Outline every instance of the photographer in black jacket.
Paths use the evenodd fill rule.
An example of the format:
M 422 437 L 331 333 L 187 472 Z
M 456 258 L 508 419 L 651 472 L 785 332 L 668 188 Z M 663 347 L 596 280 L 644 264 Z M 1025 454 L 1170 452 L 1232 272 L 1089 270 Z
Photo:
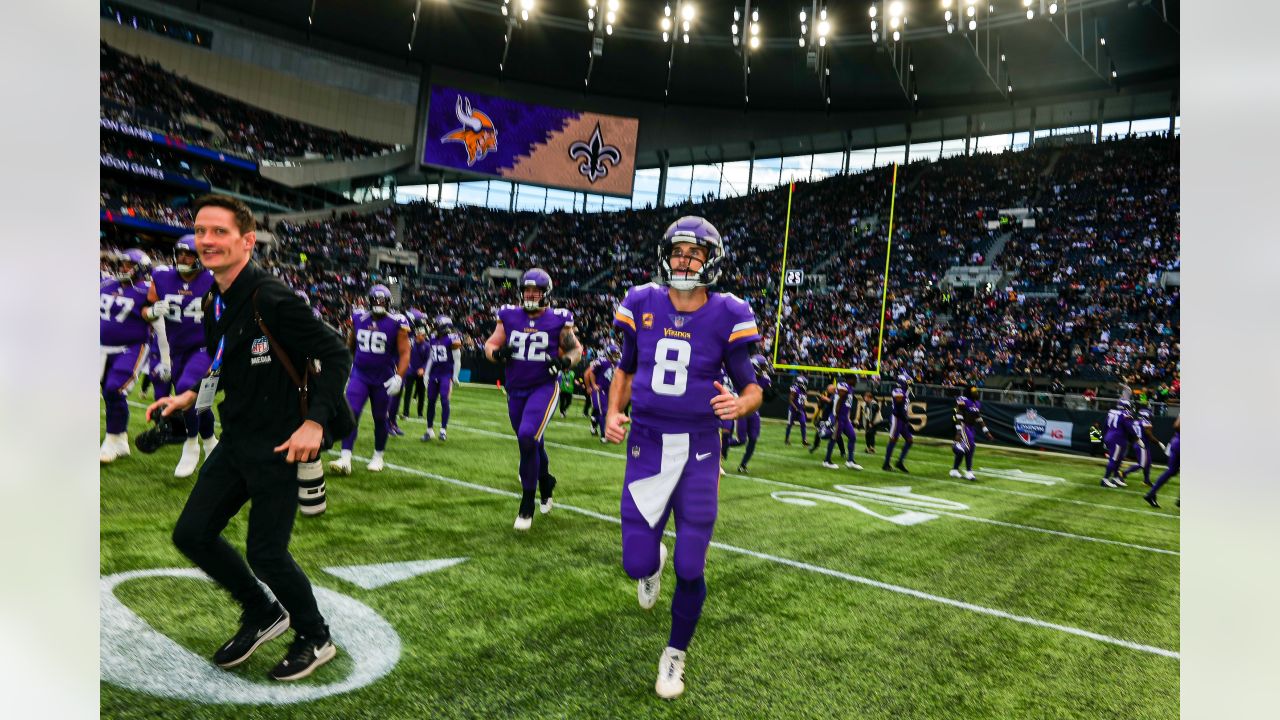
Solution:
M 302 298 L 251 260 L 256 237 L 254 216 L 243 201 L 211 194 L 195 201 L 194 233 L 201 263 L 215 274 L 215 287 L 206 298 L 203 321 L 207 347 L 214 355 L 213 366 L 198 390 L 162 399 L 148 407 L 147 416 L 159 408 L 164 416 L 189 408 L 211 406 L 215 390 L 225 394 L 218 408 L 222 429 L 221 442 L 205 462 L 173 532 L 174 545 L 242 605 L 241 629 L 214 654 L 215 662 L 226 669 L 241 664 L 262 644 L 284 633 L 292 624 L 297 636 L 282 661 L 269 674 L 276 680 L 298 680 L 337 655 L 327 626 L 318 609 L 309 580 L 287 550 L 298 502 L 297 462 L 311 461 L 338 433 L 350 429 L 350 415 L 341 399 L 352 358 L 342 341 L 316 318 Z M 220 535 L 228 522 L 246 503 L 250 503 L 245 559 Z M 289 365 L 300 373 L 312 372 L 304 418 L 300 385 L 290 377 Z M 258 578 L 270 588 L 274 599 L 262 590 Z

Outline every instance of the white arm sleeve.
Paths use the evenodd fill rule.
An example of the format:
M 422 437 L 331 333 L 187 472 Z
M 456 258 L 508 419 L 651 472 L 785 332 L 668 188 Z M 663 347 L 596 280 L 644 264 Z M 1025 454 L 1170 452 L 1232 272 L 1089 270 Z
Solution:
M 165 324 L 165 320 L 161 317 L 151 321 L 150 324 L 155 331 L 157 336 L 157 343 L 160 353 L 160 361 L 165 364 L 171 364 L 170 351 Z
M 453 383 L 458 384 L 459 380 L 461 368 L 461 348 L 454 348 L 452 351 L 452 355 L 454 366 L 453 379 Z

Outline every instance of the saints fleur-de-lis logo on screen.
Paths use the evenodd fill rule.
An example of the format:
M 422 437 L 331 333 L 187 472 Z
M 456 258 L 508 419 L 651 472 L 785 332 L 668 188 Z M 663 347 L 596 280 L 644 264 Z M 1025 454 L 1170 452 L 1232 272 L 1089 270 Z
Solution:
M 617 165 L 621 160 L 621 151 L 615 146 L 604 144 L 598 121 L 589 142 L 576 141 L 571 145 L 568 152 L 570 157 L 582 161 L 578 167 L 580 173 L 588 178 L 591 183 L 608 175 L 609 169 L 606 163 Z

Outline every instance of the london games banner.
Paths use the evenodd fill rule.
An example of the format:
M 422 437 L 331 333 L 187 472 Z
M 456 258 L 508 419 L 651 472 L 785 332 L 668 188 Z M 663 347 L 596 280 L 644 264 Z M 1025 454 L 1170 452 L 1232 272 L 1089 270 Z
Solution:
M 484 175 L 503 180 L 613 196 L 630 197 L 633 184 L 639 119 L 549 107 L 442 86 L 431 87 L 421 164 Z

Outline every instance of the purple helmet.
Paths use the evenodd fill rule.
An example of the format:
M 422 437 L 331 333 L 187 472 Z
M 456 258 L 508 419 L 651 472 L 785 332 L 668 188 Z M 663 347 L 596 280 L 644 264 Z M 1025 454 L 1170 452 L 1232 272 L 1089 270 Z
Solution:
M 1150 408 L 1144 407 L 1138 411 L 1139 417 L 1146 420 L 1152 420 L 1152 412 Z
M 903 371 L 898 374 L 896 380 L 896 384 L 899 389 L 908 390 L 910 389 L 912 383 L 912 379 L 909 373 Z
M 371 288 L 368 295 L 369 299 L 371 312 L 375 315 L 384 315 L 389 311 L 392 301 L 392 295 L 390 290 L 382 284 L 378 284 Z
M 798 385 L 803 388 L 807 388 L 808 380 L 806 376 L 802 374 L 800 374 L 795 377 L 794 384 Z
M 549 296 L 553 288 L 553 284 L 550 274 L 540 268 L 532 268 L 523 274 L 520 284 L 522 294 L 525 288 L 534 287 L 542 289 L 542 298 L 537 301 L 522 300 L 522 308 L 530 313 L 549 307 Z
M 115 257 L 116 273 L 116 279 L 123 283 L 137 284 L 147 279 L 150 275 L 152 264 L 148 255 L 140 249 L 131 248 L 120 253 Z
M 178 239 L 175 243 L 174 250 L 175 268 L 184 275 L 192 273 L 199 269 L 200 265 L 199 256 L 195 243 L 195 236 L 191 234 L 187 234 Z M 189 253 L 196 259 L 191 263 L 184 263 L 179 260 L 179 256 L 183 253 Z
M 615 362 L 620 361 L 621 353 L 620 347 L 615 342 L 609 341 L 603 344 L 602 349 L 602 354 Z
M 706 219 L 696 216 L 685 216 L 678 219 L 667 228 L 657 248 L 658 260 L 658 273 L 660 281 L 678 290 L 691 290 L 697 287 L 706 287 L 716 283 L 721 273 L 721 264 L 726 256 L 723 241 L 717 229 Z M 689 277 L 685 272 L 683 277 L 673 279 L 673 271 L 670 264 L 670 257 L 674 244 L 681 242 L 693 243 L 708 250 L 708 258 L 693 277 Z
M 757 374 L 764 374 L 768 372 L 768 362 L 764 355 L 758 353 L 750 356 L 750 361 L 754 369 Z
M 850 385 L 845 381 L 841 380 L 836 383 L 836 392 L 840 394 L 847 394 L 850 390 Z
M 453 330 L 453 324 L 451 318 L 443 313 L 434 317 L 434 324 L 436 329 L 437 335 L 444 336 Z

